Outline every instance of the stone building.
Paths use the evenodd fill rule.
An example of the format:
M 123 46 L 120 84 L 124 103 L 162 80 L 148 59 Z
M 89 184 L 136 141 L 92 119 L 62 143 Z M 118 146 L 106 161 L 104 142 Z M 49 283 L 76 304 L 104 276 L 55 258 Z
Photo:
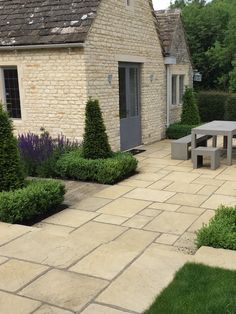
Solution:
M 111 145 L 115 150 L 132 148 L 142 143 L 148 143 L 162 139 L 165 135 L 166 125 L 179 119 L 183 86 L 191 84 L 191 64 L 180 15 L 180 13 L 154 12 L 151 0 L 24 0 L 2 0 L 0 6 L 0 100 L 5 106 L 13 119 L 16 132 L 21 133 L 29 131 L 39 133 L 42 126 L 54 136 L 62 133 L 71 138 L 82 139 L 84 127 L 85 104 L 89 97 L 99 99 Z M 166 39 L 166 29 L 163 25 L 175 16 L 175 26 L 170 28 L 171 35 Z M 171 96 L 171 91 L 176 94 Z

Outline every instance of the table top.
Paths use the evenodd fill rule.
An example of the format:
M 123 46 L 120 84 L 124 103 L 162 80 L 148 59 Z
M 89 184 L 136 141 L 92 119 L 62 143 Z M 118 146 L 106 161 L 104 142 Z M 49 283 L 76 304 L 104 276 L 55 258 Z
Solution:
M 235 134 L 236 134 L 236 121 L 216 121 L 218 120 L 207 123 L 192 129 L 193 133 L 199 133 L 204 134 L 205 131 L 208 135 L 210 131 L 211 133 L 211 135 L 216 135 L 222 133 L 226 133 L 231 132 Z

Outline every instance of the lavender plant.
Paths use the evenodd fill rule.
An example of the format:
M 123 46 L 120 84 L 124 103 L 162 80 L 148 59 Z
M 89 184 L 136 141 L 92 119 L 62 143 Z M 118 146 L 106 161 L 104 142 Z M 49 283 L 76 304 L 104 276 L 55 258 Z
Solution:
M 27 174 L 31 176 L 51 177 L 55 176 L 54 168 L 56 162 L 60 156 L 66 152 L 77 149 L 81 146 L 78 141 L 71 141 L 63 135 L 59 135 L 56 139 L 51 136 L 48 132 L 42 129 L 42 133 L 39 135 L 32 133 L 31 132 L 19 135 L 18 140 L 21 157 L 24 163 Z

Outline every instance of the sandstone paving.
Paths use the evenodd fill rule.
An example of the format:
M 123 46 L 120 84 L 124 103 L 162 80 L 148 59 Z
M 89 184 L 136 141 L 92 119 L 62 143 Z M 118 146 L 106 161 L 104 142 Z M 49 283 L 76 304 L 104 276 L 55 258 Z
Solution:
M 126 217 L 118 216 L 116 215 L 102 214 L 98 216 L 93 220 L 95 221 L 104 223 L 108 223 L 113 224 L 120 225 L 125 222 L 128 218 Z
M 154 218 L 142 215 L 135 215 L 135 216 L 131 218 L 124 223 L 123 222 L 123 226 L 129 227 L 132 228 L 136 228 L 140 229 L 142 228 L 152 220 Z
M 188 229 L 198 217 L 198 216 L 190 214 L 171 212 L 164 212 L 155 218 L 148 224 L 144 227 L 147 230 L 155 231 L 163 233 L 169 233 L 173 234 L 180 235 Z
M 199 177 L 192 182 L 194 184 L 201 184 L 207 186 L 214 186 L 219 187 L 225 182 L 224 180 L 214 179 L 202 176 Z
M 183 174 L 183 172 L 175 171 L 172 172 L 166 176 L 165 175 L 165 180 L 172 181 L 176 181 L 180 184 L 181 183 L 190 183 L 195 180 L 199 177 L 199 174 L 192 173 L 188 173 L 188 172 Z
M 218 249 L 210 247 L 201 247 L 197 252 L 194 257 L 194 261 L 199 263 L 203 263 L 210 266 L 215 267 L 219 267 L 229 269 L 236 270 L 236 251 L 223 249 Z
M 69 236 L 60 236 L 44 231 L 40 231 L 25 235 L 22 237 L 0 248 L 0 254 L 6 256 L 13 257 L 47 265 L 62 268 L 68 267 L 77 260 L 81 258 L 102 243 L 113 239 L 126 229 L 123 227 L 101 224 L 97 227 L 96 223 L 92 223 L 84 229 L 76 231 Z
M 172 182 L 173 181 L 169 181 L 162 179 L 164 180 L 160 179 L 162 180 L 159 180 L 148 187 L 151 189 L 161 190 L 169 186 Z
M 21 288 L 25 285 L 44 272 L 48 269 L 48 267 L 38 264 L 21 261 L 12 259 L 1 265 L 0 266 L 0 289 L 3 290 L 14 292 Z
M 126 312 L 120 310 L 105 306 L 98 304 L 92 304 L 88 306 L 81 314 L 127 314 L 127 311 L 124 311 Z
M 19 225 L 12 225 L 0 222 L 0 246 L 22 235 L 28 233 L 26 232 L 34 231 L 34 228 L 31 228 Z
M 71 227 L 78 227 L 83 224 L 91 220 L 97 216 L 99 215 L 96 213 L 85 211 L 79 210 L 67 209 L 44 220 L 43 222 L 49 223 L 53 224 L 64 225 Z
M 41 303 L 38 301 L 33 300 L 19 296 L 8 293 L 1 291 L 0 292 L 0 309 L 1 313 L 6 314 L 30 314 L 39 307 Z
M 53 269 L 42 276 L 22 290 L 19 294 L 35 299 L 70 310 L 75 311 L 79 311 L 90 301 L 102 290 L 108 285 L 108 282 L 104 280 L 81 275 L 71 272 Z
M 147 309 L 150 306 L 154 299 L 172 280 L 176 271 L 188 261 L 192 257 L 168 250 L 160 250 L 158 246 L 152 244 L 133 264 L 114 281 L 111 284 L 107 289 L 98 296 L 96 300 L 103 303 L 110 304 L 126 309 L 140 313 Z
M 195 233 L 185 232 L 185 233 L 181 235 L 179 239 L 174 243 L 174 247 L 175 246 L 183 248 L 186 248 L 190 250 L 192 250 L 192 252 L 195 252 L 197 249 L 195 242 L 196 240 L 196 235 Z
M 177 240 L 180 237 L 177 235 L 170 234 L 164 233 L 158 237 L 155 242 L 158 243 L 169 245 L 173 245 Z
M 92 196 L 84 199 L 83 199 L 75 204 L 73 207 L 73 209 L 78 209 L 86 211 L 95 211 L 100 208 L 104 206 L 108 203 L 112 201 L 109 199 L 97 197 L 92 197 Z
M 199 207 L 186 206 L 182 206 L 178 208 L 177 211 L 178 212 L 186 213 L 188 214 L 192 214 L 200 216 L 205 210 L 206 212 L 206 209 Z
M 172 192 L 171 192 L 159 190 L 155 190 L 147 188 L 137 188 L 132 191 L 126 194 L 125 197 L 134 199 L 143 200 L 154 202 L 164 202 L 170 198 L 176 193 Z
M 56 307 L 48 305 L 42 305 L 39 309 L 34 312 L 34 314 L 72 314 L 73 312 L 66 310 Z
M 208 224 L 208 223 L 213 216 L 215 215 L 215 211 L 213 210 L 206 210 L 190 227 L 188 230 L 188 231 L 193 233 L 199 230 L 204 224 Z
M 5 263 L 8 259 L 4 257 L 0 256 L 0 264 L 1 264 Z
M 146 248 L 150 243 L 154 241 L 157 235 L 151 232 L 148 232 L 136 230 L 129 230 L 123 234 L 115 240 L 101 246 L 80 261 L 69 270 L 73 271 L 77 271 L 76 272 L 90 275 L 110 280 L 112 279 L 128 264 Z
M 211 195 L 218 190 L 218 187 L 216 186 L 212 186 L 208 185 L 210 186 L 205 186 L 198 191 L 198 194 L 210 196 Z
M 180 185 L 180 183 L 175 181 L 175 182 L 167 186 L 164 190 L 169 191 L 177 192 L 182 193 L 188 193 L 192 194 L 196 193 L 203 188 L 203 185 L 187 183 L 182 182 Z
M 236 197 L 236 181 L 227 181 L 229 182 L 225 182 L 222 186 L 217 189 L 216 194 L 219 194 L 232 196 Z
M 118 198 L 127 193 L 133 189 L 133 187 L 124 186 L 118 185 L 113 185 L 115 186 L 111 186 L 95 194 L 96 197 L 100 197 L 110 199 L 114 199 Z
M 149 184 L 153 183 L 163 178 L 164 176 L 165 178 L 166 173 L 158 173 L 160 172 L 156 173 L 150 172 L 151 173 L 146 172 L 144 173 L 138 174 L 134 176 L 133 175 L 133 179 L 138 180 L 150 182 Z
M 118 184 L 121 185 L 133 187 L 144 187 L 144 188 L 150 185 L 152 183 L 149 181 L 139 180 L 131 179 L 127 179 L 122 181 Z
M 214 194 L 208 198 L 201 206 L 205 208 L 212 209 L 217 209 L 220 205 L 229 206 L 236 206 L 236 198 L 235 196 L 231 196 L 223 195 Z
M 149 208 L 154 209 L 162 210 L 167 211 L 177 211 L 180 207 L 180 205 L 173 204 L 163 203 L 156 202 L 152 203 L 149 207 Z
M 142 215 L 150 217 L 155 217 L 159 215 L 162 211 L 157 209 L 147 208 L 143 210 L 138 214 L 141 215 Z
M 105 214 L 115 215 L 129 218 L 133 216 L 151 204 L 150 202 L 143 200 L 135 200 L 124 198 L 120 198 L 120 199 L 112 201 L 112 202 L 106 205 L 97 211 L 97 212 Z
M 174 196 L 168 199 L 168 203 L 171 203 L 179 205 L 189 206 L 198 207 L 204 203 L 208 198 L 208 196 L 196 194 L 180 193 L 176 193 Z M 203 207 L 205 207 L 204 205 Z
M 67 226 L 61 225 L 57 225 L 50 223 L 42 222 L 35 224 L 35 227 L 45 230 L 48 232 L 59 235 L 64 236 L 69 235 L 75 228 Z
M 221 180 L 231 181 L 235 181 L 236 175 L 236 166 L 232 166 L 227 168 L 219 174 L 216 178 L 216 179 Z

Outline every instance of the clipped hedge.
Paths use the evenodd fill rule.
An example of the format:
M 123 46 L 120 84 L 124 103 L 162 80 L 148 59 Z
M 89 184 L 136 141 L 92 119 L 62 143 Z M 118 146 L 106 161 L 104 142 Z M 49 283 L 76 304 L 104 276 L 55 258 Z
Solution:
M 61 156 L 57 162 L 56 167 L 56 171 L 60 177 L 67 179 L 74 179 L 84 181 L 89 181 L 96 182 L 104 184 L 113 184 L 133 174 L 137 167 L 137 160 L 129 153 L 114 153 L 111 158 L 103 159 L 87 159 L 83 158 L 81 150 L 77 150 L 68 153 Z
M 216 248 L 222 248 L 227 249 L 236 250 L 236 207 L 226 207 L 222 206 L 217 210 L 215 215 L 210 221 L 208 225 L 204 225 L 197 233 L 197 243 L 198 247 L 204 246 L 208 246 Z
M 172 139 L 178 139 L 180 138 L 188 135 L 192 133 L 191 132 L 192 128 L 196 127 L 196 125 L 184 125 L 180 123 L 174 123 L 167 128 L 166 133 L 167 138 Z
M 27 182 L 27 185 L 23 188 L 8 192 L 0 192 L 0 221 L 11 223 L 19 223 L 33 219 L 54 209 L 64 201 L 65 187 L 61 182 L 53 180 L 33 180 Z
M 225 117 L 224 117 L 226 121 L 236 121 L 236 95 L 233 95 L 229 97 L 225 104 Z
M 202 91 L 198 93 L 197 98 L 197 102 L 199 110 L 200 116 L 202 122 L 210 122 L 214 120 L 224 120 L 225 112 L 225 104 L 228 99 L 230 95 L 230 94 L 217 91 Z

